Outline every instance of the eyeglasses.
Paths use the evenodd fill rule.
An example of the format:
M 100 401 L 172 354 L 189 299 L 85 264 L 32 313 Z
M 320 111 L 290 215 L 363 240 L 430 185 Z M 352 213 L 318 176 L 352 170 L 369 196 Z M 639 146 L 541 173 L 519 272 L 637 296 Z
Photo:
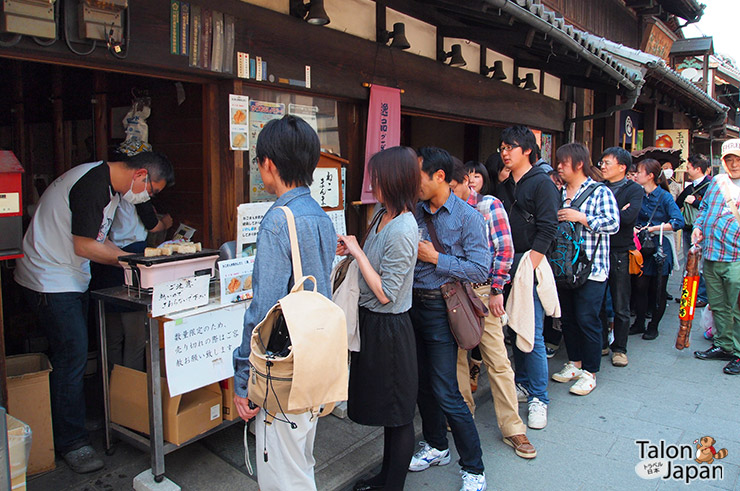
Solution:
M 510 145 L 506 144 L 508 145 L 502 145 L 497 149 L 498 153 L 509 152 L 516 148 L 521 148 L 521 146 L 517 144 L 513 145 Z

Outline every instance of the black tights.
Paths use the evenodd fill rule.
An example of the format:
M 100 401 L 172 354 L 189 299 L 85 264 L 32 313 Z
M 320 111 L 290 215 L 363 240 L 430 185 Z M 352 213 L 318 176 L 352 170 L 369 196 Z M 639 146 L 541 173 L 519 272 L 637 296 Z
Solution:
M 669 276 L 654 276 L 642 275 L 636 279 L 632 293 L 635 303 L 636 318 L 634 324 L 639 327 L 644 326 L 645 320 L 645 315 L 648 310 L 652 311 L 652 317 L 647 328 L 650 331 L 656 331 L 666 309 L 666 286 Z
M 384 485 L 383 489 L 389 491 L 399 491 L 403 490 L 408 468 L 413 454 L 414 446 L 414 430 L 413 421 L 405 425 L 397 427 L 384 427 L 384 451 L 381 472 L 365 482 L 374 486 Z

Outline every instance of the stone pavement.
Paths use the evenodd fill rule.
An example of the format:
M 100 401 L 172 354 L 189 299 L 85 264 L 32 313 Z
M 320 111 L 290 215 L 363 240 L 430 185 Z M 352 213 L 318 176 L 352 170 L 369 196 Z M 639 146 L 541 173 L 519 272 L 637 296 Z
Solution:
M 691 445 L 693 441 L 707 435 L 716 439 L 715 449 L 727 448 L 729 453 L 720 463 L 724 473 L 722 481 L 692 481 L 691 489 L 740 489 L 740 378 L 722 374 L 724 362 L 695 360 L 691 353 L 696 349 L 705 349 L 710 343 L 702 338 L 697 317 L 691 338 L 691 348 L 680 352 L 674 348 L 678 306 L 670 300 L 657 341 L 644 341 L 638 336 L 631 336 L 628 345 L 629 367 L 615 368 L 604 356 L 595 391 L 584 398 L 568 394 L 569 384 L 550 383 L 549 424 L 544 430 L 529 430 L 528 434 L 538 451 L 538 457 L 530 461 L 519 458 L 501 440 L 485 375 L 476 394 L 477 405 L 476 422 L 481 438 L 488 485 L 490 490 L 629 489 L 682 489 L 686 487 L 682 482 L 660 479 L 646 480 L 639 478 L 634 469 L 640 460 L 635 440 Z M 238 424 L 166 456 L 166 475 L 184 489 L 200 490 L 223 489 L 257 490 L 256 481 L 246 474 L 243 447 L 243 425 Z M 357 479 L 377 472 L 382 452 L 382 429 L 365 427 L 330 416 L 320 421 L 315 451 L 317 485 L 320 490 L 348 490 Z M 57 470 L 30 479 L 28 490 L 130 490 L 133 477 L 150 467 L 148 455 L 120 442 L 113 456 L 105 457 L 106 468 L 92 475 L 80 476 L 73 473 L 59 460 Z M 451 437 L 454 457 L 450 465 L 408 475 L 406 489 L 458 490 L 461 482 Z M 551 373 L 560 369 L 566 358 L 564 347 L 550 362 Z M 676 274 L 669 283 L 669 293 L 678 292 L 678 278 Z M 97 448 L 102 445 L 102 434 L 98 430 L 94 435 Z M 255 459 L 254 438 L 250 435 L 250 455 Z M 526 405 L 520 405 L 520 411 L 526 422 Z M 688 464 L 694 461 L 682 460 L 677 463 Z M 416 427 L 420 432 L 418 416 Z

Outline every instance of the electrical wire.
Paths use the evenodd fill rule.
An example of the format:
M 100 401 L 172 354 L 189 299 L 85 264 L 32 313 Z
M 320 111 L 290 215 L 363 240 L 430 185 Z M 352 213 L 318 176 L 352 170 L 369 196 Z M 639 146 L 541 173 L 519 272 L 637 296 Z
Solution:
M 125 30 L 125 34 L 120 44 L 112 43 L 112 33 L 113 31 L 111 27 L 111 33 L 109 36 L 109 40 L 107 44 L 109 52 L 115 57 L 119 59 L 126 59 L 128 55 L 129 51 L 130 39 L 130 5 L 126 9 L 126 16 L 125 21 L 126 25 Z M 121 46 L 125 44 L 125 52 L 122 54 L 116 53 L 115 48 Z
M 16 34 L 12 39 L 11 41 L 4 41 L 0 40 L 0 47 L 8 48 L 16 45 L 20 42 L 22 38 L 22 34 Z
M 63 22 L 64 28 L 64 34 L 65 42 L 69 50 L 75 54 L 79 56 L 85 56 L 89 55 L 93 53 L 97 46 L 97 41 L 93 40 L 90 50 L 85 52 L 79 51 L 73 48 L 69 38 L 68 29 L 68 20 L 66 14 L 66 9 Z
M 58 29 L 59 31 L 59 6 L 60 0 L 55 2 L 54 7 L 55 29 L 55 36 L 52 40 L 48 40 L 34 36 L 32 38 L 35 43 L 43 47 L 48 47 L 54 44 L 59 38 Z

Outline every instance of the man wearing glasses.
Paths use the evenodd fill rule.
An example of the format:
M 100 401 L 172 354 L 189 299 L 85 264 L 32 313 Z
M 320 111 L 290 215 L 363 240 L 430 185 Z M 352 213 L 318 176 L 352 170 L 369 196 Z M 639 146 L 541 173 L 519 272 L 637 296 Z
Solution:
M 499 151 L 506 168 L 511 169 L 511 177 L 504 182 L 501 199 L 508 214 L 516 253 L 511 271 L 512 279 L 518 274 L 535 274 L 550 246 L 557 228 L 557 213 L 560 203 L 559 192 L 545 171 L 540 167 L 533 166 L 537 159 L 537 145 L 535 137 L 531 130 L 525 126 L 514 126 L 505 129 L 502 133 Z M 549 400 L 547 389 L 548 377 L 548 368 L 543 335 L 543 321 L 545 312 L 535 286 L 533 290 L 534 306 L 534 341 L 532 351 L 526 354 L 514 343 L 515 380 L 517 384 L 517 394 L 520 402 L 528 402 L 528 427 L 541 430 L 547 423 L 547 407 Z M 528 252 L 532 271 L 517 271 L 524 252 Z
M 174 184 L 174 173 L 171 163 L 164 155 L 151 152 L 138 154 L 123 161 L 109 162 L 101 161 L 78 165 L 55 180 L 43 194 L 23 240 L 23 257 L 17 261 L 15 279 L 21 286 L 29 305 L 36 313 L 49 341 L 52 370 L 50 377 L 51 400 L 55 448 L 74 472 L 83 473 L 98 470 L 104 465 L 90 444 L 85 426 L 86 413 L 83 380 L 87 360 L 88 338 L 87 322 L 88 290 L 90 279 L 90 261 L 119 267 L 118 257 L 127 254 L 113 244 L 107 236 L 121 197 L 135 205 L 146 201 L 166 187 Z
M 599 163 L 605 184 L 615 196 L 620 212 L 620 224 L 618 232 L 610 236 L 610 251 L 609 258 L 610 264 L 607 294 L 611 294 L 614 313 L 614 340 L 610 347 L 612 351 L 612 364 L 617 367 L 625 367 L 628 363 L 626 347 L 630 324 L 630 308 L 631 284 L 629 272 L 629 250 L 634 249 L 633 229 L 642 205 L 643 189 L 636 182 L 626 179 L 626 174 L 632 166 L 632 158 L 629 152 L 620 147 L 610 147 L 605 150 Z

